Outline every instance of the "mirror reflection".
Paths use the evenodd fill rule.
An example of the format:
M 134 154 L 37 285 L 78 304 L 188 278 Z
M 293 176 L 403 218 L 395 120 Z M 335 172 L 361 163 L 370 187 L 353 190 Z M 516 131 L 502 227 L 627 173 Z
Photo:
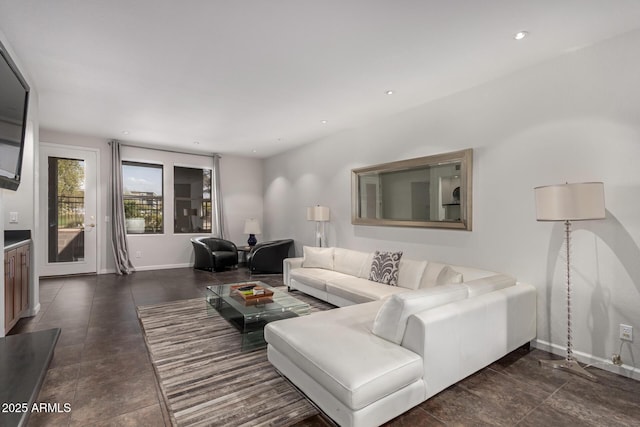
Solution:
M 448 228 L 471 230 L 471 171 L 472 149 L 457 152 L 431 156 L 357 169 L 352 171 L 353 189 L 352 203 L 353 207 L 352 223 L 364 225 L 388 225 Z

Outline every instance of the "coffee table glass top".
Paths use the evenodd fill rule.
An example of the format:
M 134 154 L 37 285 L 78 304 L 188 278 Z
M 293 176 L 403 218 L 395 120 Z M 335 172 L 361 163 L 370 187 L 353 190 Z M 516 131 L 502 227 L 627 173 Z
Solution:
M 253 281 L 218 285 L 208 286 L 206 298 L 209 304 L 223 317 L 237 328 L 243 334 L 258 332 L 261 337 L 265 325 L 272 321 L 305 315 L 309 313 L 309 305 L 288 294 L 259 281 Z M 245 301 L 236 290 L 239 286 L 248 286 L 250 285 L 259 286 L 273 293 L 272 295 L 261 297 L 256 301 Z

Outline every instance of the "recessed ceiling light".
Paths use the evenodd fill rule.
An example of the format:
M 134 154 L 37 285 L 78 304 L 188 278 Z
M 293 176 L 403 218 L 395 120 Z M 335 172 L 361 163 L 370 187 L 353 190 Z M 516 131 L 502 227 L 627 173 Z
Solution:
M 125 135 L 129 135 L 130 132 L 125 130 L 126 131 L 122 131 L 122 134 Z
M 392 90 L 387 90 L 385 93 L 385 94 L 390 95 L 394 94 L 394 91 Z
M 326 120 L 321 120 L 322 125 L 323 124 L 327 124 L 329 122 Z
M 257 153 L 257 151 L 258 150 L 254 149 L 253 148 L 252 153 Z
M 193 142 L 195 145 L 199 145 L 201 143 L 199 141 L 195 141 Z
M 528 36 L 529 33 L 526 31 L 519 31 L 521 32 L 517 32 L 514 36 L 514 39 L 517 40 L 521 40 Z

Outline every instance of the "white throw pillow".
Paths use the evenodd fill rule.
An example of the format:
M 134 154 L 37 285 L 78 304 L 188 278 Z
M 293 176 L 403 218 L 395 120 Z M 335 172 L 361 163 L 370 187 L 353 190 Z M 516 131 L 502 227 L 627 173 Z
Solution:
M 399 265 L 398 282 L 398 287 L 415 290 L 419 288 L 420 281 L 426 267 L 428 261 L 418 261 L 401 258 Z
M 463 283 L 463 278 L 462 274 L 454 270 L 448 265 L 436 262 L 429 261 L 426 267 L 419 285 L 419 289 L 426 289 L 434 286 L 438 286 L 450 283 Z
M 368 280 L 370 272 L 374 254 L 373 252 L 369 253 L 368 253 L 366 258 L 364 262 L 358 275 L 359 278 L 367 279 Z
M 463 275 L 455 270 L 449 266 L 445 266 L 440 272 L 436 280 L 436 286 L 440 286 L 450 284 L 459 283 L 463 283 Z
M 408 318 L 412 315 L 429 309 L 456 301 L 466 299 L 468 295 L 468 290 L 466 286 L 461 284 L 451 284 L 451 285 L 431 287 L 431 288 L 395 294 L 388 298 L 379 310 L 373 324 L 372 333 L 382 338 L 397 344 L 401 344 L 405 331 Z
M 346 249 L 336 247 L 334 253 L 334 271 L 335 271 L 357 277 L 362 269 L 364 264 L 369 257 L 369 253 Z
M 303 246 L 303 268 L 320 268 L 329 270 L 333 270 L 334 266 L 334 248 L 324 248 Z

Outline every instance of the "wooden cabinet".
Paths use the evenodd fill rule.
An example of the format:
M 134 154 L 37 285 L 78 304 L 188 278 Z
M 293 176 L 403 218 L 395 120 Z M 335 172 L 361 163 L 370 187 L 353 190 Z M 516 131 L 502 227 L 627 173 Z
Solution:
M 5 334 L 7 333 L 13 324 L 14 317 L 13 312 L 14 309 L 13 304 L 13 290 L 14 288 L 12 271 L 15 260 L 15 251 L 5 251 L 5 260 L 4 264 L 5 280 L 5 290 L 4 294 L 5 308 L 5 317 L 4 321 L 5 329 Z
M 29 305 L 30 247 L 28 243 L 9 250 L 5 250 L 4 270 L 5 272 L 5 335 L 15 325 Z
M 29 301 L 30 267 L 30 245 L 24 245 L 19 248 L 21 272 L 21 286 L 22 290 L 21 295 L 21 312 L 27 309 L 29 305 Z

